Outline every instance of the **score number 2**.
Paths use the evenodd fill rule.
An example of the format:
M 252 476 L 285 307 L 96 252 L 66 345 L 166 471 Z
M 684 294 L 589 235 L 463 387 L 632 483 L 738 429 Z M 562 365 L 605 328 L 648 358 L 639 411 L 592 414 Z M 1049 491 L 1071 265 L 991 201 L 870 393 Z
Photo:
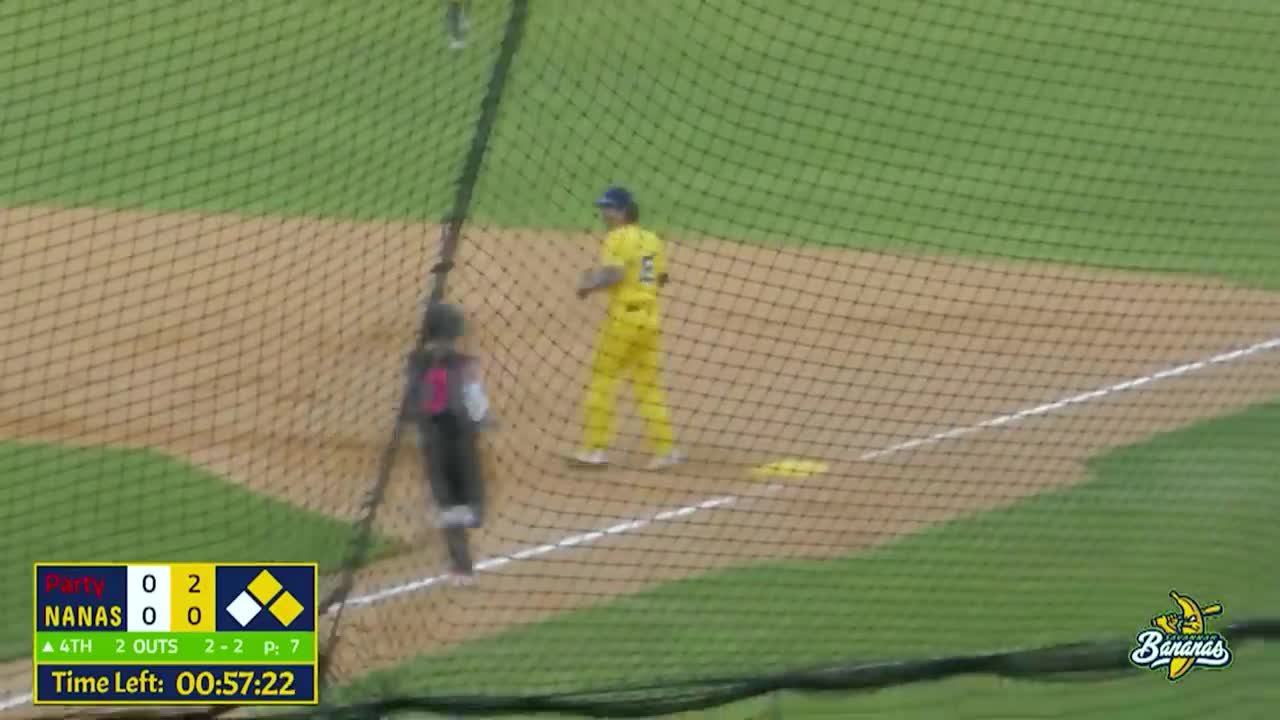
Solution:
M 202 616 L 200 608 L 196 606 L 190 606 L 187 610 L 187 620 L 189 624 L 195 626 L 201 622 Z M 191 573 L 187 575 L 191 583 L 187 591 L 190 594 L 200 594 L 200 590 L 199 583 L 200 579 L 198 575 Z
M 239 639 L 233 639 L 234 647 L 232 652 L 237 654 L 242 653 L 243 641 Z M 215 641 L 212 639 L 206 638 L 206 653 L 213 653 L 215 650 Z M 226 649 L 226 646 L 222 646 L 221 649 Z

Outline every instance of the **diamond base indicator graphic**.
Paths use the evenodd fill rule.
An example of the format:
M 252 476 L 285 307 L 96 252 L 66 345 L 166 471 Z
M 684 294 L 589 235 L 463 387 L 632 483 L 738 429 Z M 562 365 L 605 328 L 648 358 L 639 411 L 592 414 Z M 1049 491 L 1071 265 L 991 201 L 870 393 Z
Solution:
M 317 703 L 317 566 L 313 563 L 210 563 L 206 564 L 120 563 L 36 563 L 34 575 L 33 696 L 34 704 L 69 705 L 226 705 L 304 705 Z

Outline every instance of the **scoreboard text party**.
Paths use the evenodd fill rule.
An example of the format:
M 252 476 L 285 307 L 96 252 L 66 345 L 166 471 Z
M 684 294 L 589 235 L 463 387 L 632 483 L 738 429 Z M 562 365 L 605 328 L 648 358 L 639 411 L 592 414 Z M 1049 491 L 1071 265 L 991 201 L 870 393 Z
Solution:
M 34 575 L 34 703 L 64 705 L 173 704 L 315 704 L 317 700 L 317 567 L 314 563 L 94 564 L 36 564 Z

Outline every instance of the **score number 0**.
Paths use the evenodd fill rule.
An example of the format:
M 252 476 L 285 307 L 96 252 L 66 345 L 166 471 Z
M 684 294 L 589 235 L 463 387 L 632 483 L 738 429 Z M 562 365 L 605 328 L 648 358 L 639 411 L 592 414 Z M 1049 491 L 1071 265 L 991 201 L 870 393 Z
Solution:
M 147 573 L 141 578 L 141 586 L 144 593 L 151 594 L 156 592 L 157 588 L 157 582 L 156 578 L 153 574 Z M 155 624 L 157 619 L 157 610 L 153 605 L 148 605 L 142 609 L 141 616 L 143 623 L 149 626 Z

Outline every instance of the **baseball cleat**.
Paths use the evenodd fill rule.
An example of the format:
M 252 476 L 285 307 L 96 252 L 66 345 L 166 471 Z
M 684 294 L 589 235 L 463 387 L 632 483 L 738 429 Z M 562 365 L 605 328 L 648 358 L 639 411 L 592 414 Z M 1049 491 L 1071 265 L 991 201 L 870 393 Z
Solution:
M 675 448 L 662 455 L 653 458 L 648 464 L 646 469 L 653 471 L 666 469 L 682 463 L 686 461 L 687 457 L 684 451 Z
M 464 527 L 469 528 L 476 526 L 476 516 L 474 511 L 469 505 L 460 505 L 444 509 L 440 514 L 441 527 Z
M 467 45 L 466 41 L 464 39 L 456 38 L 450 41 L 448 46 L 450 50 L 458 50 L 465 49 Z
M 435 515 L 434 522 L 436 528 L 472 528 L 478 526 L 478 517 L 474 509 L 469 504 L 438 509 Z
M 456 587 L 474 587 L 476 583 L 475 574 L 457 571 L 452 571 L 446 574 L 446 580 L 449 585 Z
M 570 458 L 570 462 L 576 465 L 587 467 L 602 467 L 607 465 L 608 461 L 606 453 L 602 450 L 584 450 L 573 454 Z
M 452 527 L 455 525 L 453 508 L 439 508 L 435 514 L 434 523 L 435 527 L 441 529 Z

